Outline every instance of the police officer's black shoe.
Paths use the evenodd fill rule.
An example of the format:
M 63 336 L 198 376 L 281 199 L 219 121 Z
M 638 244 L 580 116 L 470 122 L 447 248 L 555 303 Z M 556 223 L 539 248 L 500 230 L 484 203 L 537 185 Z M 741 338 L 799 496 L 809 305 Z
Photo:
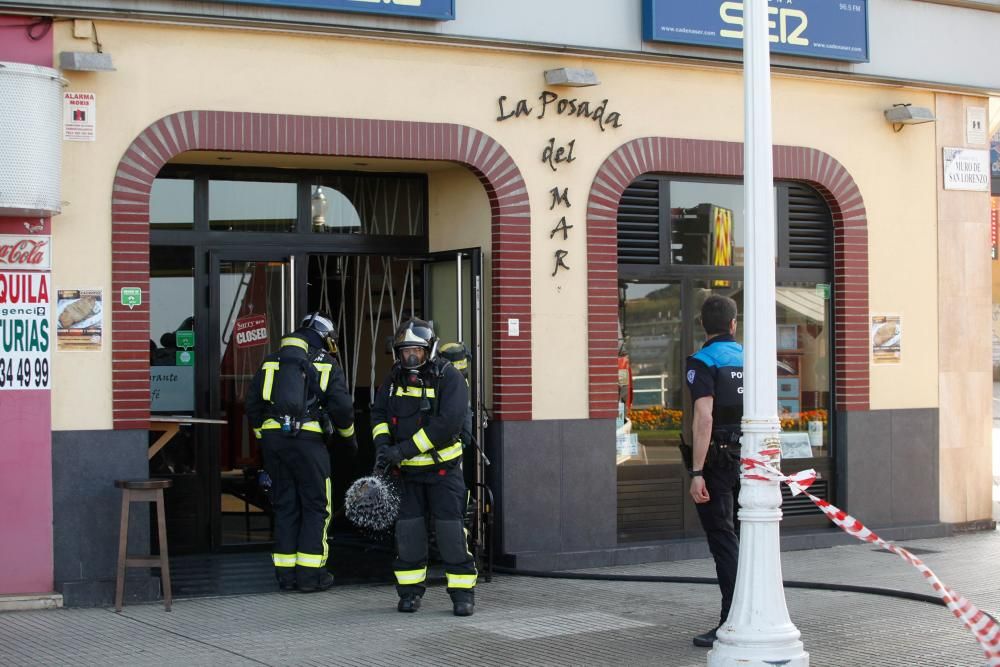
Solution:
M 397 607 L 397 611 L 405 613 L 412 613 L 417 611 L 421 605 L 421 596 L 413 594 L 408 594 L 400 597 Z
M 711 648 L 716 640 L 718 627 L 702 634 L 698 635 L 693 638 L 693 644 L 698 647 L 707 648 Z
M 321 568 L 312 576 L 297 578 L 297 589 L 303 593 L 308 593 L 324 591 L 332 587 L 334 583 L 334 577 L 329 572 Z

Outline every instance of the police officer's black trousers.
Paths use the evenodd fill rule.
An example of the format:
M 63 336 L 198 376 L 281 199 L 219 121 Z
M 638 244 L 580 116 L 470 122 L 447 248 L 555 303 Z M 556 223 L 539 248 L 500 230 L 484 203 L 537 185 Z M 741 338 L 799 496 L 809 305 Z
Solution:
M 275 546 L 272 556 L 279 581 L 290 583 L 295 577 L 297 568 L 299 579 L 319 576 L 320 569 L 325 567 L 328 554 L 327 531 L 331 516 L 330 458 L 321 435 L 303 431 L 294 437 L 284 435 L 278 430 L 263 431 L 262 448 L 265 469 L 272 480 L 272 501 L 275 523 Z
M 472 601 L 477 575 L 474 558 L 468 549 L 464 520 L 467 503 L 467 494 L 461 467 L 457 466 L 446 470 L 425 472 L 407 470 L 403 472 L 403 488 L 399 514 L 396 525 L 397 558 L 394 562 L 398 593 L 401 597 L 410 594 L 422 595 L 425 589 L 428 553 L 426 524 L 426 516 L 431 517 L 436 536 L 438 550 L 445 565 L 449 593 L 454 601 Z
M 710 498 L 709 502 L 696 505 L 700 521 L 708 540 L 709 547 L 715 562 L 717 576 L 722 596 L 720 624 L 726 621 L 732 601 L 737 572 L 739 545 L 736 523 L 736 516 L 740 483 L 740 470 L 738 462 L 726 460 L 704 468 L 704 477 Z

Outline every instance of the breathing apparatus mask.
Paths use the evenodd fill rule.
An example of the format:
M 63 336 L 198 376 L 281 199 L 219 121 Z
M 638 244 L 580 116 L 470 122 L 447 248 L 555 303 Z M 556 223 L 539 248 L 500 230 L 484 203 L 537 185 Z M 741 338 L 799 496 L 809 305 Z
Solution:
M 432 323 L 414 318 L 400 325 L 395 336 L 393 344 L 394 355 L 401 368 L 407 371 L 417 371 L 436 356 L 437 348 L 437 338 L 434 333 Z

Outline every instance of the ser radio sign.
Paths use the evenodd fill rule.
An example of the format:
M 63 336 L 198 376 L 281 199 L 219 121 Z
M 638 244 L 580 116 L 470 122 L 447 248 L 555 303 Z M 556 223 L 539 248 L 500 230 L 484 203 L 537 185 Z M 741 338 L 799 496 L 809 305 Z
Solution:
M 868 62 L 867 0 L 768 0 L 769 37 L 772 52 L 806 57 L 863 62 Z M 743 2 L 739 0 L 698 0 L 692 3 L 673 0 L 643 0 L 643 22 L 644 40 L 741 49 L 744 29 Z

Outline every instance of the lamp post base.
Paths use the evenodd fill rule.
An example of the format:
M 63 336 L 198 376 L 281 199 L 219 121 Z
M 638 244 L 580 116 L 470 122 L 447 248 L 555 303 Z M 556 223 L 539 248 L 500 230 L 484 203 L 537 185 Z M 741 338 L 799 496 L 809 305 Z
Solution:
M 718 638 L 708 656 L 707 664 L 711 667 L 773 667 L 778 664 L 784 667 L 809 667 L 809 654 L 804 651 L 803 643 L 798 640 L 799 632 L 793 625 L 783 628 L 770 628 L 767 634 L 754 632 L 746 628 L 738 630 L 728 623 L 719 628 Z

